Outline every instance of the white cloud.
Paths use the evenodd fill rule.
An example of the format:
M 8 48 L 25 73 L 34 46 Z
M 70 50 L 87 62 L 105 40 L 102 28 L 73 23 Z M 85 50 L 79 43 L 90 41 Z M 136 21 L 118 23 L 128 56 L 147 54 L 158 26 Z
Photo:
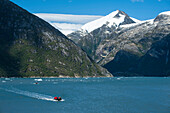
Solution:
M 130 0 L 133 2 L 144 2 L 144 0 Z
M 59 30 L 64 34 L 66 35 L 79 29 L 84 25 L 82 24 L 75 24 L 61 23 L 50 23 L 50 24 Z
M 161 0 L 157 0 L 160 2 L 161 2 Z
M 83 25 L 81 24 L 75 24 L 61 23 L 51 23 L 56 26 L 60 29 L 74 29 L 72 30 L 78 29 Z
M 64 14 L 54 14 L 40 13 L 36 13 L 35 15 L 45 20 L 53 22 L 68 23 L 84 24 L 91 21 L 99 18 L 103 16 L 88 15 L 78 15 Z
M 103 17 L 103 16 L 87 15 L 79 15 L 63 14 L 56 14 L 40 13 L 36 13 L 35 15 L 43 19 L 48 22 L 53 26 L 58 29 L 64 34 L 66 35 L 79 29 L 85 24 L 89 22 L 97 19 Z

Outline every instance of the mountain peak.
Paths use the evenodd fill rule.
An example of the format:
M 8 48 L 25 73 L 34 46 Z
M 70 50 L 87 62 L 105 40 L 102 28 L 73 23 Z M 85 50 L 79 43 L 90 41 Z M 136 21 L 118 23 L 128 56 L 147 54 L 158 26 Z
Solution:
M 124 12 L 119 10 L 116 10 L 109 14 L 104 17 L 98 19 L 88 23 L 84 25 L 81 29 L 85 31 L 91 32 L 96 29 L 102 27 L 104 25 L 108 25 L 106 26 L 111 27 L 113 26 L 117 28 L 118 26 L 126 24 L 135 23 L 135 21 L 131 18 Z
M 118 18 L 122 16 L 120 15 L 128 15 L 126 13 L 120 10 L 115 10 L 117 11 L 114 11 L 111 13 L 107 15 L 106 16 L 114 18 Z
M 127 15 L 124 11 L 118 10 L 117 9 L 118 13 L 118 14 Z
M 165 11 L 167 12 L 163 12 L 158 15 L 154 20 L 154 22 L 165 21 L 165 20 L 169 21 L 170 17 L 170 11 Z

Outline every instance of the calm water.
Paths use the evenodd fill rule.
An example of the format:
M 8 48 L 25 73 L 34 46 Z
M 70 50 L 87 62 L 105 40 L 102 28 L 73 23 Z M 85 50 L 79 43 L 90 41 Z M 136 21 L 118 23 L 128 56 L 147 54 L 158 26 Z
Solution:
M 38 79 L 38 84 L 34 84 L 36 80 L 32 78 L 28 79 L 28 78 L 23 79 L 19 78 L 13 78 L 9 79 L 1 78 L 0 81 L 0 113 L 170 113 L 170 78 L 154 78 L 133 77 L 129 78 L 69 78 L 65 79 L 53 78 L 48 78 Z M 53 101 L 53 96 L 61 96 L 65 101 L 59 102 Z

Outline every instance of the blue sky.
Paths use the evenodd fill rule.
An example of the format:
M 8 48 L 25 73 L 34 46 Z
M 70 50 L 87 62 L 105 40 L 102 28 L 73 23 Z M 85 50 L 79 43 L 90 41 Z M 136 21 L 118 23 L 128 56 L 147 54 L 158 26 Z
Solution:
M 24 8 L 32 13 L 47 13 L 66 14 L 85 15 L 106 15 L 118 9 L 123 11 L 129 15 L 130 16 L 138 19 L 141 20 L 151 19 L 156 17 L 160 12 L 166 11 L 170 11 L 170 0 L 10 0 L 13 2 Z

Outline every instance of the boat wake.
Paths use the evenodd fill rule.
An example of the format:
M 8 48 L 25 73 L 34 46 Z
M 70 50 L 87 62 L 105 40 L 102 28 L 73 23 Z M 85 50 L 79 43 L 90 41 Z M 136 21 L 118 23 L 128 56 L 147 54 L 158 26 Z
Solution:
M 33 92 L 26 91 L 20 90 L 16 88 L 7 89 L 1 88 L 0 89 L 5 90 L 5 91 L 14 93 L 22 95 L 33 98 L 42 100 L 51 101 L 57 101 L 55 100 L 54 100 L 52 96 L 47 95 Z M 60 101 L 64 101 L 64 99 L 63 99 Z

